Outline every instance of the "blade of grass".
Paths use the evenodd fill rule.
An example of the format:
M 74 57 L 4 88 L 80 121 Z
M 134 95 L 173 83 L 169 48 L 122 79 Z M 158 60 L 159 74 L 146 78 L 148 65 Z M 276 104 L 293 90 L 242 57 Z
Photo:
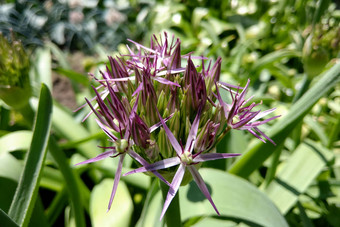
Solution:
M 71 202 L 72 210 L 73 210 L 76 224 L 79 227 L 86 226 L 85 221 L 84 211 L 82 203 L 81 194 L 79 189 L 79 185 L 78 183 L 79 179 L 77 179 L 73 171 L 70 167 L 68 163 L 67 159 L 64 153 L 59 147 L 57 143 L 53 137 L 50 137 L 49 146 L 49 150 L 57 163 L 60 171 L 64 177 Z
M 315 103 L 340 81 L 340 62 L 322 75 L 320 80 L 303 95 L 290 109 L 289 113 L 283 117 L 269 130 L 267 135 L 275 141 L 279 147 L 299 122 L 303 120 L 304 116 L 308 113 Z M 276 149 L 272 144 L 258 141 L 248 148 L 244 155 L 241 156 L 232 166 L 229 171 L 231 173 L 246 178 L 254 171 L 259 168 L 262 164 Z
M 36 199 L 41 175 L 44 161 L 46 154 L 46 149 L 51 125 L 52 113 L 52 100 L 50 92 L 48 88 L 45 84 L 42 84 L 41 89 L 38 108 L 34 125 L 32 140 L 27 156 L 26 162 L 15 194 L 10 208 L 8 213 L 11 218 L 21 226 L 27 226 L 30 220 L 30 218 Z

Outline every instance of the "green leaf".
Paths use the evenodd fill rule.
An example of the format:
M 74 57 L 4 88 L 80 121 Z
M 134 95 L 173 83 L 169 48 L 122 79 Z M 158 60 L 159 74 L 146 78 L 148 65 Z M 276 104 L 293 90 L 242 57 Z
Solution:
M 31 145 L 27 155 L 26 163 L 9 211 L 8 214 L 13 220 L 21 226 L 27 226 L 36 200 L 39 184 L 41 174 L 46 153 L 46 148 L 49 136 L 52 114 L 52 100 L 50 92 L 46 85 L 42 84 L 40 94 L 38 110 L 36 116 Z
M 32 133 L 31 131 L 23 130 L 21 131 L 17 131 L 9 133 L 0 138 L 0 153 L 7 152 L 11 152 L 17 150 L 26 150 L 29 148 L 32 137 Z
M 69 195 L 71 201 L 71 205 L 73 210 L 74 218 L 75 218 L 76 226 L 80 227 L 85 226 L 84 210 L 82 204 L 82 200 L 80 191 L 79 187 L 79 183 L 80 179 L 76 177 L 76 176 L 70 167 L 67 160 L 66 156 L 62 150 L 61 150 L 53 137 L 51 137 L 49 143 L 49 149 L 59 168 L 65 180 Z
M 112 204 L 111 210 L 107 212 L 107 204 L 108 204 L 113 185 L 113 179 L 104 179 L 101 183 L 95 186 L 92 192 L 90 202 L 90 214 L 91 218 L 92 226 L 97 227 L 106 227 L 114 226 L 125 227 L 129 227 L 130 221 L 132 216 L 133 208 L 133 203 L 129 191 L 124 182 L 120 182 L 117 189 L 116 195 Z
M 340 62 L 322 75 L 320 80 L 301 97 L 290 109 L 289 113 L 283 117 L 274 125 L 271 128 L 266 134 L 277 143 L 278 147 L 282 144 L 298 123 L 302 121 L 305 115 L 308 113 L 315 103 L 340 81 Z M 260 167 L 265 160 L 277 149 L 271 144 L 258 141 L 247 149 L 246 153 L 241 156 L 233 165 L 228 172 L 246 178 L 255 170 Z
M 222 171 L 211 169 L 200 169 L 199 171 L 206 183 L 209 190 L 210 190 L 212 198 L 222 217 L 227 217 L 236 219 L 242 221 L 242 220 L 262 226 L 288 226 L 284 218 L 279 211 L 267 196 L 254 186 L 245 180 Z M 217 216 L 212 206 L 198 188 L 193 180 L 191 183 L 185 186 L 180 189 L 180 200 L 182 221 L 193 217 L 210 216 Z
M 8 153 L 0 153 L 0 177 L 2 177 L 10 179 L 16 182 L 19 180 L 21 174 L 22 166 L 21 164 L 15 157 Z
M 334 156 L 332 152 L 319 144 L 309 140 L 307 142 L 300 144 L 287 161 L 283 163 L 274 180 L 268 186 L 265 191 L 267 194 L 278 207 L 283 214 L 286 214 L 297 201 L 300 194 L 304 193 L 313 181 L 319 174 L 322 170 Z
M 136 227 L 151 226 L 155 226 L 154 223 L 146 223 L 146 217 L 152 212 L 154 212 L 154 209 L 151 209 L 151 203 L 153 200 L 155 196 L 160 189 L 158 185 L 159 185 L 158 180 L 154 180 L 150 186 L 144 203 L 142 213 L 136 225 Z M 161 213 L 157 212 L 158 215 L 161 215 L 159 214 Z
M 50 90 L 52 90 L 52 77 L 51 62 L 52 62 L 50 49 L 48 48 L 41 48 L 37 50 L 36 55 L 35 66 L 36 71 L 36 75 L 38 79 L 39 82 L 44 83 L 47 85 Z
M 88 87 L 90 83 L 90 81 L 87 76 L 84 76 L 83 74 L 76 72 L 72 70 L 61 68 L 57 68 L 53 70 L 56 72 L 62 74 L 66 76 L 72 80 L 81 84 L 85 86 L 86 87 Z
M 0 222 L 3 226 L 10 227 L 17 227 L 20 226 L 16 224 L 1 208 L 0 210 Z
M 280 60 L 284 58 L 288 58 L 295 57 L 299 56 L 300 52 L 292 50 L 281 50 L 273 52 L 272 52 L 268 54 L 257 60 L 254 64 L 252 68 L 253 71 L 261 69 L 274 62 Z

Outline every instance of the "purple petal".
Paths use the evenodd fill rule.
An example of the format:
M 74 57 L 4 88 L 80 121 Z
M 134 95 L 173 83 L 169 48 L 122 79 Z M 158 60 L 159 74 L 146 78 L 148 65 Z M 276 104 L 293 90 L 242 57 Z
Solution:
M 157 76 L 163 76 L 169 74 L 179 74 L 177 73 L 185 72 L 186 68 L 178 68 L 176 69 L 166 70 L 157 72 L 156 75 Z
M 264 133 L 258 128 L 256 127 L 253 128 L 258 132 L 269 141 L 273 144 L 276 145 L 276 143 L 272 140 Z
M 132 40 L 128 39 L 128 41 L 129 41 L 136 45 L 138 50 L 141 48 L 142 48 L 152 53 L 155 53 L 156 55 L 157 52 L 153 50 L 138 43 Z
M 149 128 L 150 132 L 151 133 L 161 126 L 162 124 L 163 123 L 159 122 Z M 166 122 L 171 118 L 173 118 L 171 117 L 175 114 L 173 112 L 170 116 L 164 119 L 164 122 Z
M 276 110 L 276 108 L 271 108 L 273 109 L 266 110 L 261 112 L 250 121 L 251 122 L 253 122 L 259 119 L 260 119 Z
M 118 165 L 114 180 L 114 183 L 112 191 L 109 202 L 107 212 L 110 210 L 115 194 L 117 190 L 117 189 L 121 174 L 123 161 L 125 156 L 125 152 L 124 154 L 120 155 L 120 159 Z
M 236 153 L 209 153 L 205 154 L 202 154 L 198 155 L 195 157 L 193 159 L 194 162 L 202 162 L 207 161 L 220 159 L 224 159 L 233 157 L 241 155 L 242 154 Z
M 108 151 L 107 151 L 100 154 L 94 158 L 89 159 L 85 161 L 75 164 L 75 166 L 83 164 L 86 164 L 98 161 L 114 155 L 115 153 L 117 153 L 112 150 Z
M 112 140 L 116 141 L 118 138 L 111 133 L 106 127 L 106 126 L 101 123 L 98 119 L 95 119 L 100 128 L 104 131 L 106 135 L 110 137 Z
M 137 153 L 131 150 L 129 150 L 129 155 L 137 161 L 142 165 L 144 166 L 151 165 Z M 152 173 L 165 183 L 169 186 L 170 186 L 170 183 L 160 174 L 156 171 L 151 171 Z M 124 176 L 128 175 L 127 173 L 122 176 Z
M 217 85 L 216 84 L 217 97 L 221 106 L 222 106 L 225 116 L 226 119 L 228 119 L 228 110 L 225 102 L 223 101 L 218 89 Z
M 112 78 L 105 79 L 99 80 L 96 81 L 103 82 L 111 81 L 116 82 L 122 82 L 130 80 L 135 80 L 135 77 L 133 76 L 131 77 L 115 78 L 110 79 Z
M 254 112 L 250 114 L 248 115 L 250 116 L 248 116 L 236 123 L 232 125 L 232 127 L 238 129 L 236 128 L 240 128 L 252 120 L 260 111 L 256 111 L 258 112 Z
M 173 85 L 179 87 L 180 87 L 180 85 L 176 83 L 161 77 L 153 77 L 153 79 L 163 84 L 169 85 Z
M 194 166 L 187 166 L 187 167 L 191 173 L 197 185 L 201 191 L 209 201 L 215 210 L 218 215 L 220 215 L 220 214 L 215 205 L 213 201 L 206 185 L 204 181 L 200 175 L 199 173 Z
M 217 83 L 223 88 L 229 91 L 231 89 L 228 87 L 239 89 L 243 89 L 243 87 L 238 86 L 227 83 L 220 81 Z
M 183 178 L 185 171 L 185 165 L 181 164 L 178 169 L 175 175 L 171 184 L 172 185 L 169 189 L 167 196 L 164 203 L 162 212 L 160 217 L 160 221 L 162 219 L 164 215 L 172 200 L 176 194 L 179 188 Z
M 134 96 L 139 93 L 142 89 L 143 87 L 143 83 L 140 83 L 139 85 L 132 95 L 133 96 Z
M 186 142 L 185 151 L 189 151 L 189 147 L 191 146 L 193 147 L 192 141 L 193 142 L 196 138 L 199 124 L 201 113 L 201 107 L 200 107 L 196 116 L 193 123 L 192 122 L 191 128 L 189 133 L 188 138 Z
M 179 157 L 182 153 L 182 148 L 170 130 L 165 123 L 158 110 L 157 111 L 158 115 L 165 131 L 167 135 L 169 140 L 176 152 Z
M 257 126 L 262 125 L 270 121 L 279 117 L 281 116 L 279 115 L 277 116 L 275 116 L 271 118 L 261 121 L 254 122 L 250 121 L 251 122 L 253 123 L 251 123 L 243 126 L 239 129 L 245 129 L 252 128 Z
M 247 129 L 248 133 L 249 132 L 257 138 L 263 142 L 266 143 L 266 141 L 257 134 L 251 129 Z
M 144 165 L 144 166 L 133 170 L 124 174 L 123 176 L 126 176 L 131 174 L 144 172 L 149 171 L 153 171 L 167 168 L 180 164 L 181 160 L 177 157 L 173 157 L 171 158 L 166 159 L 150 164 Z

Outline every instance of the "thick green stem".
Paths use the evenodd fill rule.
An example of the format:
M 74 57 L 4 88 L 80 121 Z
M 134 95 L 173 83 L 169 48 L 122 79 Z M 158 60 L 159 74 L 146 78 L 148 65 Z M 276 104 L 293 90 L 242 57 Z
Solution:
M 180 227 L 182 226 L 180 212 L 179 196 L 179 192 L 177 192 L 175 196 L 171 202 L 165 214 L 165 222 L 167 226 L 168 227 Z M 160 187 L 162 192 L 163 200 L 165 201 L 169 188 L 164 182 L 160 181 Z

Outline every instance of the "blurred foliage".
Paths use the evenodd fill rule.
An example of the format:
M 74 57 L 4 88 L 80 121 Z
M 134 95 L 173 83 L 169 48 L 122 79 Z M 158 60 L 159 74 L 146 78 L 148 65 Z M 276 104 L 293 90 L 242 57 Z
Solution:
M 254 95 L 268 108 L 277 107 L 276 114 L 287 115 L 296 103 L 326 76 L 333 73 L 333 78 L 340 78 L 340 73 L 333 70 L 339 68 L 340 46 L 340 5 L 336 1 L 324 0 L 239 0 L 221 1 L 193 0 L 159 1 L 133 0 L 127 1 L 91 0 L 87 1 L 65 0 L 44 1 L 31 0 L 27 1 L 6 1 L 0 7 L 0 39 L 1 49 L 0 76 L 2 85 L 8 85 L 7 81 L 16 79 L 15 75 L 29 74 L 33 97 L 27 96 L 30 100 L 30 107 L 19 109 L 0 103 L 0 183 L 10 185 L 0 189 L 0 208 L 7 214 L 29 144 L 34 118 L 30 111 L 36 111 L 41 81 L 52 90 L 56 88 L 56 79 L 52 79 L 52 74 L 57 75 L 59 80 L 66 78 L 78 107 L 84 103 L 84 97 L 92 97 L 88 79 L 83 72 L 92 72 L 97 76 L 107 61 L 106 56 L 126 52 L 127 38 L 147 45 L 152 34 L 161 34 L 164 30 L 182 40 L 182 54 L 194 51 L 194 55 L 203 55 L 214 60 L 222 56 L 221 80 L 236 85 L 243 85 L 249 77 L 251 82 L 249 94 Z M 211 162 L 203 164 L 202 171 L 212 183 L 215 177 L 208 178 L 209 173 L 221 174 L 235 184 L 241 180 L 255 194 L 264 196 L 276 205 L 290 226 L 337 226 L 339 222 L 340 186 L 340 82 L 325 91 L 326 95 L 318 100 L 309 112 L 298 121 L 292 132 L 284 136 L 280 146 L 270 148 L 275 152 L 244 180 L 225 172 L 236 163 L 232 160 Z M 157 185 L 144 175 L 122 177 L 122 190 L 126 192 L 122 199 L 127 197 L 128 207 L 122 214 L 110 212 L 111 219 L 106 219 L 102 212 L 94 212 L 99 207 L 105 207 L 107 198 L 101 191 L 106 189 L 117 165 L 113 160 L 87 166 L 73 167 L 74 163 L 96 156 L 102 150 L 95 145 L 108 146 L 106 138 L 91 118 L 84 123 L 80 121 L 89 111 L 84 109 L 74 113 L 57 101 L 54 93 L 53 113 L 51 135 L 56 140 L 47 155 L 41 180 L 37 209 L 32 212 L 32 226 L 40 217 L 45 217 L 50 225 L 60 225 L 74 226 L 75 219 L 82 224 L 80 213 L 84 212 L 93 223 L 111 223 L 112 219 L 127 226 L 162 226 L 159 220 L 159 202 L 157 194 Z M 260 210 L 257 221 L 245 220 L 248 209 L 239 208 L 240 216 L 224 216 L 217 218 L 209 213 L 210 209 L 195 200 L 191 200 L 182 194 L 185 204 L 194 204 L 193 212 L 185 213 L 184 226 L 197 226 L 255 225 L 262 218 Z M 249 135 L 234 131 L 219 143 L 217 151 L 236 153 L 254 148 L 254 142 Z M 136 166 L 132 161 L 125 164 L 123 173 Z M 30 61 L 24 55 L 19 39 L 27 50 Z M 197 217 L 196 211 L 205 212 L 205 216 Z M 183 191 L 193 191 L 189 184 Z M 80 200 L 81 205 L 75 208 L 73 204 Z M 120 220 L 119 217 L 131 217 L 131 220 Z M 53 158 L 50 153 L 63 154 Z M 75 51 L 81 51 L 82 55 L 74 55 Z M 237 208 L 231 197 L 230 204 Z M 229 211 L 229 207 L 222 207 L 223 211 Z M 270 125 L 263 131 L 271 131 Z M 206 168 L 218 169 L 224 171 L 210 170 Z M 69 176 L 64 179 L 65 171 Z

